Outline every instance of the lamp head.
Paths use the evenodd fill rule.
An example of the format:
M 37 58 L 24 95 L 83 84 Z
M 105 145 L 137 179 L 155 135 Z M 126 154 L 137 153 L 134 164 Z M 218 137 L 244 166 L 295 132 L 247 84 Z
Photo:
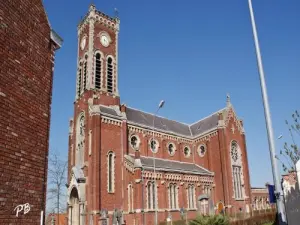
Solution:
M 162 108 L 164 105 L 165 101 L 163 100 L 161 100 L 159 104 L 159 108 Z

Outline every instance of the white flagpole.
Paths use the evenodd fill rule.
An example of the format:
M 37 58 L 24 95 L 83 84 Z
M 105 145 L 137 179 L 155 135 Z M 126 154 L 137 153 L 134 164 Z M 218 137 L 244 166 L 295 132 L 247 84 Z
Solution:
M 273 131 L 271 117 L 268 100 L 267 90 L 265 80 L 263 67 L 260 50 L 257 32 L 256 27 L 253 10 L 252 4 L 252 0 L 248 0 L 251 19 L 252 26 L 255 45 L 259 72 L 260 78 L 261 88 L 263 100 L 264 110 L 265 115 L 269 146 L 270 155 L 272 167 L 273 179 L 277 194 L 279 195 L 277 199 L 277 210 L 282 222 L 286 222 L 286 217 L 283 199 L 283 194 L 282 189 L 280 183 L 280 176 L 278 171 L 277 162 L 275 157 L 276 153 L 275 148 Z

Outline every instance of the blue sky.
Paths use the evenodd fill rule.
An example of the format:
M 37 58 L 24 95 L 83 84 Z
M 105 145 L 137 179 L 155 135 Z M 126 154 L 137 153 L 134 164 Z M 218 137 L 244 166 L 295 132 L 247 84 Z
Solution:
M 128 1 L 120 0 L 105 1 L 94 0 L 97 9 L 113 16 L 115 7 L 118 8 L 121 25 L 119 40 L 119 89 L 122 103 L 152 113 L 161 99 L 165 100 L 166 104 L 159 114 L 168 118 L 188 123 L 194 122 L 224 107 L 226 103 L 226 93 L 230 94 L 232 102 L 239 117 L 243 119 L 246 133 L 251 180 L 252 186 L 262 186 L 268 181 L 272 181 L 271 170 L 261 93 L 247 0 L 232 0 L 224 1 L 216 0 L 204 1 L 188 0 L 184 1 L 156 0 L 147 1 L 135 0 Z M 295 109 L 299 109 L 300 55 L 300 2 L 296 0 L 283 1 L 253 0 L 253 4 L 261 47 L 272 116 L 275 137 L 283 134 L 284 138 L 276 141 L 277 149 L 282 146 L 284 141 L 289 139 L 285 122 Z M 56 53 L 55 62 L 50 139 L 50 150 L 58 153 L 63 157 L 67 157 L 68 143 L 68 123 L 73 114 L 73 104 L 75 96 L 76 65 L 77 55 L 77 24 L 87 11 L 90 1 L 75 0 L 71 1 L 51 0 L 43 0 L 52 27 L 64 40 L 62 48 Z

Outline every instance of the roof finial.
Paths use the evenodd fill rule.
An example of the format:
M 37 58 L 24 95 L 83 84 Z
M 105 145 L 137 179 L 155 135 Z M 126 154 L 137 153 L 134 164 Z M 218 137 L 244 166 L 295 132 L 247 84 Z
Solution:
M 227 92 L 226 101 L 227 108 L 228 107 L 232 106 L 231 105 L 230 96 Z
M 94 11 L 96 8 L 93 0 L 91 0 L 90 6 L 89 7 L 89 11 Z
M 119 13 L 117 8 L 114 8 L 115 18 L 119 18 Z

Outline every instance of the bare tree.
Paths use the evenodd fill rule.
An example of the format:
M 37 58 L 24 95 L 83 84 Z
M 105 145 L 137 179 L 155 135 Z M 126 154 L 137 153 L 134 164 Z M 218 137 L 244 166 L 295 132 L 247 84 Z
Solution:
M 66 211 L 66 188 L 65 183 L 66 185 L 67 165 L 68 167 L 67 160 L 60 159 L 59 155 L 55 154 L 51 154 L 51 155 L 48 162 L 48 177 L 47 204 L 48 212 L 56 212 L 59 219 L 59 213 L 62 213 Z M 57 221 L 59 220 L 58 218 Z
M 285 122 L 288 128 L 290 136 L 291 136 L 292 144 L 287 144 L 289 143 L 285 142 L 283 147 L 280 151 L 281 158 L 277 156 L 276 157 L 281 163 L 284 171 L 287 172 L 285 171 L 291 172 L 296 171 L 296 164 L 300 158 L 299 146 L 297 143 L 297 137 L 300 137 L 300 126 L 299 119 L 300 121 L 300 116 L 297 110 L 292 114 L 292 123 L 290 123 L 286 120 Z

